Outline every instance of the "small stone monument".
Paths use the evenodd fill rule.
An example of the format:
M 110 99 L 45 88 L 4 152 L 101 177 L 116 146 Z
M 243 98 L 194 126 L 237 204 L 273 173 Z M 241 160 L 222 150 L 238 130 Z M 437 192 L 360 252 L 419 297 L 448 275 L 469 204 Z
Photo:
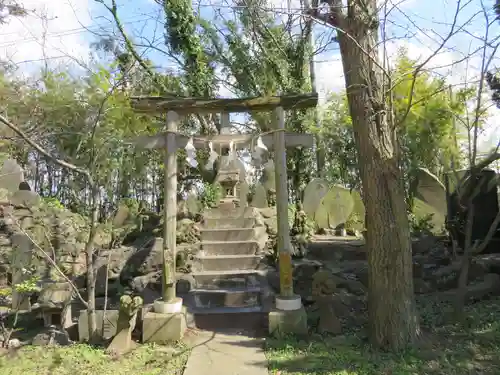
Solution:
M 320 269 L 313 275 L 312 290 L 312 296 L 318 308 L 319 317 L 318 330 L 321 333 L 326 333 L 338 335 L 342 330 L 342 325 L 334 310 L 333 299 L 334 301 L 334 294 L 337 288 L 336 283 L 329 271 Z
M 240 206 L 245 207 L 248 205 L 248 197 L 250 189 L 248 183 L 245 181 L 241 181 L 237 186 L 239 200 Z
M 31 264 L 33 253 L 33 245 L 31 239 L 23 233 L 15 233 L 11 238 L 13 250 L 12 255 L 12 288 L 13 286 L 12 295 L 12 308 L 17 311 L 31 311 L 31 306 L 29 296 L 27 293 L 21 293 L 16 290 L 16 285 L 24 282 L 29 275 L 27 270 Z
M 143 303 L 142 297 L 137 296 L 132 298 L 130 295 L 125 295 L 120 298 L 120 305 L 117 326 L 117 330 L 116 334 L 107 348 L 107 352 L 117 355 L 120 355 L 126 353 L 132 349 L 132 332 L 135 327 L 137 319 L 137 314 Z
M 259 184 L 256 184 L 254 188 L 254 192 L 251 203 L 251 206 L 257 208 L 264 208 L 268 207 L 268 203 L 266 190 L 264 186 L 262 184 L 258 183 Z

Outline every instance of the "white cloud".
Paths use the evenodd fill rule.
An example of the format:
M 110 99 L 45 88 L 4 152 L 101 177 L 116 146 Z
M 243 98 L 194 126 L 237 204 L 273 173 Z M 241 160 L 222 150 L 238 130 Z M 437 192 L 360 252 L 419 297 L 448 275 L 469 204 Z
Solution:
M 38 66 L 45 57 L 49 63 L 54 62 L 69 61 L 69 58 L 60 59 L 65 55 L 78 59 L 86 59 L 89 49 L 89 44 L 84 38 L 84 30 L 81 25 L 87 26 L 91 23 L 90 12 L 90 0 L 23 0 L 22 4 L 29 12 L 28 16 L 19 18 L 11 17 L 7 24 L 0 25 L 0 34 L 2 38 L 0 45 L 0 59 L 6 60 L 16 63 L 21 63 L 20 68 L 25 70 L 34 64 Z
M 439 77 L 444 77 L 453 87 L 458 88 L 469 86 L 477 86 L 481 77 L 482 50 L 476 50 L 475 54 L 465 57 L 468 52 L 450 48 L 443 48 L 436 54 L 435 52 L 439 46 L 423 36 L 409 40 L 401 40 L 386 43 L 388 60 L 391 65 L 396 61 L 397 53 L 400 48 L 405 48 L 409 57 L 420 62 L 427 61 L 431 57 L 423 69 Z M 345 87 L 343 69 L 340 54 L 326 57 L 318 57 L 316 65 L 317 85 L 321 105 L 329 93 L 343 91 Z M 486 86 L 484 88 L 482 99 L 483 107 L 487 107 L 487 117 L 485 125 L 478 138 L 478 147 L 480 152 L 486 152 L 497 145 L 500 139 L 500 110 L 490 102 L 491 94 Z M 471 114 L 476 103 L 476 99 L 471 104 Z
M 342 62 L 339 54 L 334 54 L 324 59 L 316 58 L 315 67 L 317 91 L 318 92 L 320 104 L 324 103 L 325 100 L 328 95 L 333 92 L 338 92 L 345 89 L 345 83 Z

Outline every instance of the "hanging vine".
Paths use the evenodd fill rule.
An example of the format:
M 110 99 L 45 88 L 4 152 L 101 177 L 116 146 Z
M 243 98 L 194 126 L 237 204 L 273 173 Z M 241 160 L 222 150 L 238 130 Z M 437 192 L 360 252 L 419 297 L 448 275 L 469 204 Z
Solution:
M 164 8 L 166 20 L 166 36 L 167 42 L 174 53 L 181 55 L 184 60 L 184 65 L 186 85 L 191 96 L 202 97 L 208 97 L 213 94 L 214 80 L 214 69 L 211 65 L 209 56 L 205 50 L 201 40 L 197 32 L 198 20 L 193 10 L 192 5 L 190 0 L 166 0 L 164 3 Z

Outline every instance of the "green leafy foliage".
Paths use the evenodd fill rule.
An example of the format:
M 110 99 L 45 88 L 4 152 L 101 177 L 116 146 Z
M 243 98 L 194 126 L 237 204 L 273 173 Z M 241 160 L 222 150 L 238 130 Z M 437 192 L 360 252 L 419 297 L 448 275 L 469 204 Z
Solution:
M 198 21 L 193 10 L 191 0 L 165 0 L 164 7 L 166 22 L 165 26 L 166 30 L 167 41 L 174 53 L 181 55 L 184 60 L 185 78 L 185 83 L 190 95 L 194 97 L 208 97 L 212 95 L 214 86 L 214 69 L 210 62 L 209 56 L 202 43 L 197 29 Z
M 21 281 L 12 285 L 0 288 L 0 299 L 4 299 L 11 296 L 14 291 L 23 294 L 28 295 L 35 292 L 39 292 L 40 290 L 39 284 L 40 280 L 40 276 L 34 273 L 36 272 L 35 267 L 29 268 L 23 268 L 21 271 L 25 278 Z
M 408 58 L 405 50 L 401 50 L 393 75 L 394 87 L 392 94 L 394 109 L 394 120 L 400 137 L 401 153 L 401 163 L 405 176 L 407 196 L 409 207 L 415 193 L 414 184 L 417 167 L 424 167 L 441 176 L 445 167 L 450 166 L 450 160 L 454 158 L 455 166 L 459 165 L 460 159 L 454 140 L 455 130 L 453 125 L 454 117 L 465 114 L 466 104 L 473 92 L 470 88 L 456 91 L 452 98 L 444 80 L 435 78 L 427 73 L 421 73 L 417 76 L 413 86 L 415 62 Z M 331 96 L 322 112 L 322 125 L 320 129 L 312 128 L 311 131 L 319 132 L 328 157 L 326 178 L 333 183 L 339 183 L 350 188 L 359 188 L 360 184 L 356 148 L 350 115 L 345 94 L 336 94 Z
M 35 139 L 55 157 L 89 170 L 97 184 L 103 188 L 104 195 L 110 202 L 117 203 L 118 199 L 140 194 L 141 187 L 147 186 L 152 175 L 158 180 L 162 179 L 160 167 L 162 160 L 160 153 L 135 148 L 131 143 L 137 136 L 148 134 L 154 131 L 155 120 L 137 115 L 131 107 L 128 92 L 120 89 L 122 74 L 114 72 L 114 63 L 109 66 L 98 66 L 83 79 L 73 77 L 66 73 L 53 71 L 44 72 L 40 80 L 22 80 L 11 74 L 8 70 L 0 71 L 0 97 L 2 101 L 2 108 L 12 122 L 19 125 L 31 138 Z M 2 128 L 3 135 L 9 140 L 0 142 L 0 150 L 14 157 L 25 167 L 29 161 L 34 180 L 34 189 L 43 197 L 47 197 L 87 216 L 90 197 L 87 193 L 87 182 L 82 176 L 60 167 L 32 152 L 21 143 L 10 141 L 12 133 Z
M 264 0 L 252 0 L 243 2 L 236 2 L 239 6 L 234 10 L 236 18 L 230 19 L 222 19 L 221 24 L 201 20 L 200 24 L 204 31 L 213 51 L 214 61 L 219 64 L 227 87 L 237 96 L 266 96 L 307 92 L 311 91 L 308 62 L 310 51 L 307 36 L 311 29 L 309 23 L 298 32 L 290 23 L 284 23 L 269 9 L 271 4 Z M 314 174 L 313 168 L 314 164 L 312 150 L 298 148 L 287 150 L 287 164 L 292 183 L 290 191 L 293 201 L 299 201 L 304 188 Z M 292 111 L 287 112 L 286 128 L 296 132 L 307 133 L 313 121 L 313 111 Z M 250 123 L 250 130 L 255 132 L 271 130 L 271 113 L 261 112 L 250 114 L 255 123 Z
M 50 197 L 44 197 L 43 199 L 43 203 L 48 207 L 56 209 L 64 209 L 64 205 L 56 198 Z
M 500 305 L 499 297 L 481 301 L 466 307 L 466 318 L 464 324 L 458 324 L 451 318 L 453 309 L 451 305 L 427 296 L 418 302 L 423 330 L 421 341 L 412 348 L 396 353 L 392 353 L 373 350 L 368 343 L 364 332 L 357 327 L 351 327 L 342 336 L 311 335 L 306 341 L 296 337 L 290 337 L 266 340 L 266 356 L 269 362 L 270 374 L 292 375 L 311 375 L 315 374 L 342 375 L 376 375 L 380 374 L 403 375 L 425 374 L 446 375 L 450 374 L 467 375 L 473 372 L 481 372 L 487 374 L 499 374 L 500 366 L 496 353 L 500 348 L 500 326 L 497 320 L 497 312 Z
M 14 362 L 4 357 L 0 358 L 0 366 L 4 375 L 15 375 L 19 374 L 32 375 L 40 374 L 41 371 L 48 371 L 53 374 L 63 375 L 72 373 L 109 375 L 128 372 L 147 375 L 159 375 L 164 374 L 179 375 L 183 373 L 190 351 L 187 347 L 180 344 L 169 347 L 150 345 L 139 345 L 130 355 L 117 357 L 106 353 L 104 349 L 85 344 L 77 344 L 69 346 L 53 346 L 49 347 L 39 346 L 26 346 L 17 351 L 17 358 Z
M 428 234 L 432 232 L 434 228 L 434 224 L 432 222 L 434 214 L 430 213 L 422 217 L 419 217 L 412 213 L 410 213 L 409 216 L 410 227 L 412 231 L 412 233 L 417 235 L 424 234 Z
M 208 208 L 215 207 L 219 202 L 222 197 L 222 187 L 218 184 L 204 183 L 202 191 L 200 195 L 200 201 L 204 208 Z
M 357 232 L 361 232 L 365 230 L 364 225 L 364 217 L 358 212 L 354 210 L 353 211 L 350 215 L 345 223 L 345 229 L 350 232 L 353 233 Z

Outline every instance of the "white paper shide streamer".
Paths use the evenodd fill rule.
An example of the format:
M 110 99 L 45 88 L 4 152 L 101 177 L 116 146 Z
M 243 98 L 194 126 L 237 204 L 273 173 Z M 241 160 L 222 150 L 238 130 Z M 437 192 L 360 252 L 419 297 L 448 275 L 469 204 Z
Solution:
M 212 142 L 209 142 L 209 149 L 210 151 L 208 160 L 206 165 L 206 169 L 212 169 L 213 167 L 214 162 L 217 160 L 218 156 L 217 152 L 214 151 Z
M 186 160 L 191 167 L 195 168 L 199 165 L 196 159 L 196 150 L 193 143 L 193 139 L 191 138 L 190 138 L 185 147 L 186 153 L 187 155 Z

